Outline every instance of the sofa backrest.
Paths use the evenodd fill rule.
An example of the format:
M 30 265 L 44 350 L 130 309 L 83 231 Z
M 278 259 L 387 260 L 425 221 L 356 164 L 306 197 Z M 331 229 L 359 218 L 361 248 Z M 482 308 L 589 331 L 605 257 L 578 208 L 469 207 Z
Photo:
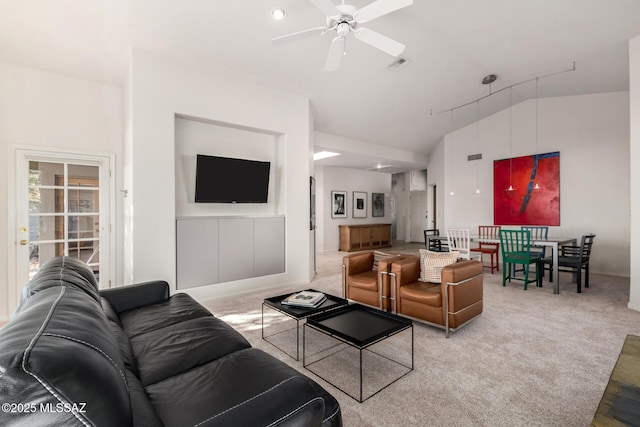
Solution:
M 9 323 L 0 330 L 0 400 L 16 411 L 0 411 L 0 425 L 22 424 L 27 425 L 111 425 L 126 426 L 132 424 L 132 413 L 124 364 L 107 319 L 100 305 L 96 282 L 91 271 L 80 262 L 66 257 L 59 257 L 45 264 L 26 287 L 19 307 Z

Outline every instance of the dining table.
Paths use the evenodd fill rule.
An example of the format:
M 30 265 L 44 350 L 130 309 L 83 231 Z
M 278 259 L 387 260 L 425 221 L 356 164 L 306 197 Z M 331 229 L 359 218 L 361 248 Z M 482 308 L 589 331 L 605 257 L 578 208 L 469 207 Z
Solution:
M 531 240 L 531 245 L 541 247 L 551 247 L 551 255 L 553 263 L 550 267 L 552 269 L 553 287 L 553 294 L 559 294 L 559 272 L 558 265 L 559 247 L 566 245 L 577 245 L 577 238 L 565 237 L 552 237 L 545 239 L 535 239 Z M 477 236 L 470 236 L 470 240 L 473 242 L 484 243 L 500 243 L 500 238 L 481 238 Z M 430 241 L 435 240 L 446 241 L 448 236 L 444 236 L 426 236 L 426 240 L 425 244 L 427 248 L 430 247 Z

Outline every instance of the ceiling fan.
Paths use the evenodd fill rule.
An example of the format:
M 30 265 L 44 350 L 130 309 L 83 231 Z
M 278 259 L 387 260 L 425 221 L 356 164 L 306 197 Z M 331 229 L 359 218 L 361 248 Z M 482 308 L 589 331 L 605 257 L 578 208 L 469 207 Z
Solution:
M 325 71 L 334 71 L 338 69 L 342 57 L 345 53 L 346 38 L 351 32 L 359 40 L 368 44 L 394 57 L 400 55 L 405 49 L 404 45 L 372 30 L 358 26 L 359 25 L 413 4 L 413 0 L 378 0 L 357 10 L 353 5 L 345 4 L 343 0 L 341 5 L 336 5 L 330 0 L 308 0 L 326 15 L 326 26 L 318 27 L 274 38 L 272 42 L 276 44 L 304 38 L 317 34 L 324 34 L 330 31 L 336 32 L 337 36 L 332 40 L 325 66 Z

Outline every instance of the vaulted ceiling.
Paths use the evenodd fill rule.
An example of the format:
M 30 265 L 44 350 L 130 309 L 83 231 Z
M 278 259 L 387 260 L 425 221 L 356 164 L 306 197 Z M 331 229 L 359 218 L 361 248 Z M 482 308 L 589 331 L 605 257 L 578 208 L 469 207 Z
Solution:
M 487 94 L 490 88 L 480 82 L 486 74 L 495 73 L 499 79 L 491 85 L 492 92 L 524 80 L 576 66 L 576 70 L 540 80 L 540 97 L 628 90 L 628 40 L 640 34 L 640 0 L 542 0 L 532 1 L 496 0 L 415 0 L 413 5 L 369 22 L 365 26 L 406 45 L 403 55 L 409 62 L 397 72 L 387 68 L 394 58 L 350 36 L 339 70 L 330 73 L 323 69 L 333 34 L 320 35 L 273 46 L 271 38 L 325 24 L 325 17 L 309 0 L 183 0 L 22 0 L 18 1 L 0 0 L 0 60 L 120 86 L 128 61 L 128 48 L 132 45 L 168 55 L 189 55 L 238 71 L 254 74 L 267 84 L 310 97 L 317 131 L 427 154 L 451 126 L 451 114 L 437 114 Z M 501 100 L 481 106 L 483 116 L 508 105 Z M 284 8 L 288 16 L 282 21 L 272 20 L 271 11 L 276 7 Z M 373 0 L 348 0 L 356 9 L 371 4 Z M 460 110 L 456 126 L 474 119 Z M 514 102 L 532 96 L 532 91 L 523 88 Z

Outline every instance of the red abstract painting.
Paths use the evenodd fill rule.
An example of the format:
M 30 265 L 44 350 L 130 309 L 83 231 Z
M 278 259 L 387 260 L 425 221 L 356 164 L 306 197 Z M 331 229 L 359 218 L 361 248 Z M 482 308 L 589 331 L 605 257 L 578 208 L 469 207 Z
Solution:
M 560 157 L 559 152 L 548 153 L 498 160 L 494 161 L 494 225 L 537 225 L 560 226 L 560 196 L 559 173 Z M 509 190 L 510 186 L 514 189 Z

